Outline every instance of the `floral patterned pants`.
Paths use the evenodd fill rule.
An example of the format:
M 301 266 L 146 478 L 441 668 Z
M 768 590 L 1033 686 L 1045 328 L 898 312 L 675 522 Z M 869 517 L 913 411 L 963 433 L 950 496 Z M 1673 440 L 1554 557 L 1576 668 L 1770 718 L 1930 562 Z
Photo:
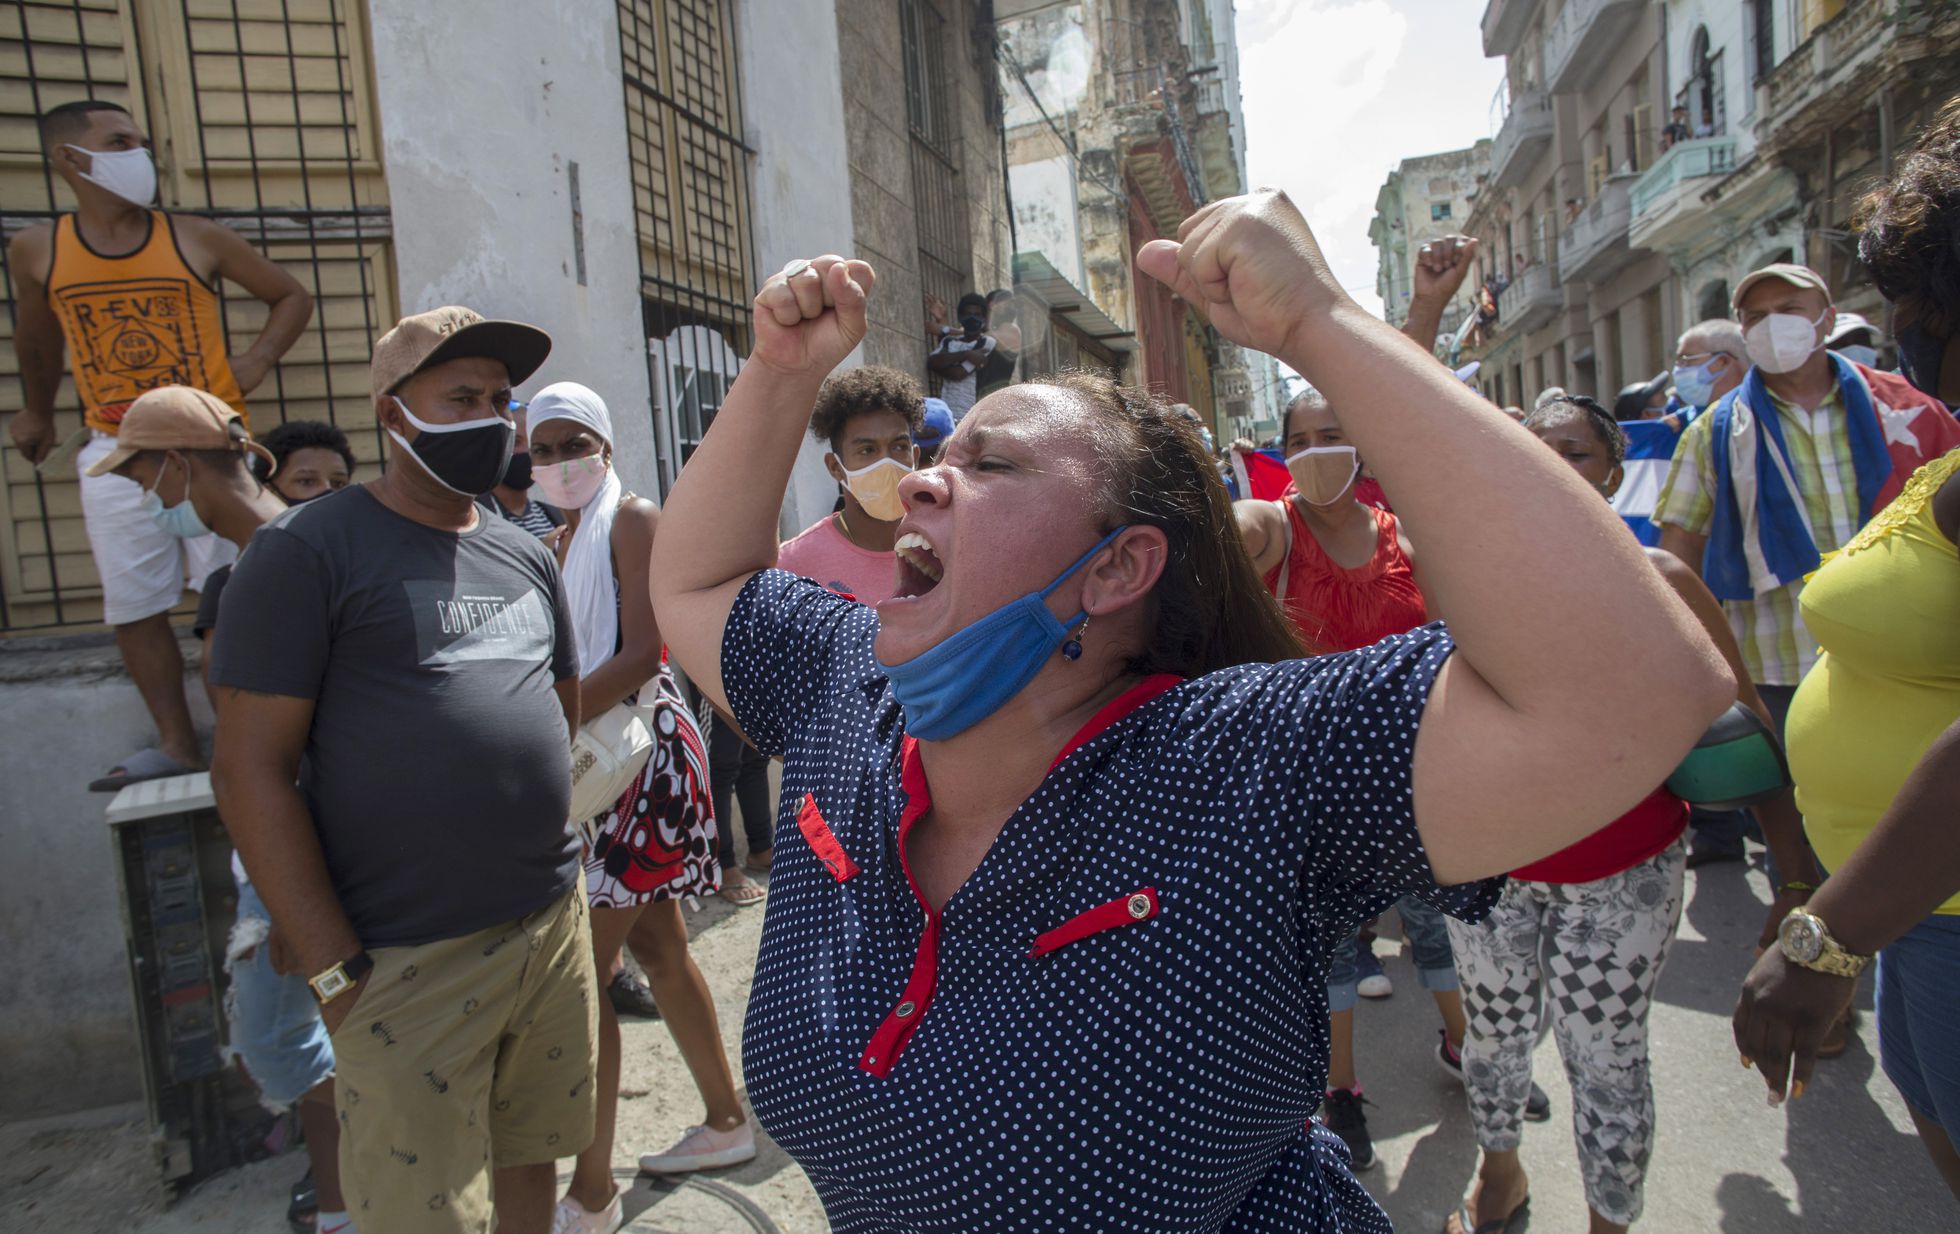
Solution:
M 1648 1021 L 1653 994 L 1681 916 L 1686 844 L 1678 841 L 1656 857 L 1607 878 L 1577 885 L 1512 880 L 1489 918 L 1475 926 L 1448 919 L 1469 1027 L 1462 1048 L 1469 1105 L 1479 1143 L 1487 1152 L 1518 1149 L 1540 1025 L 1548 1010 L 1573 1093 L 1573 1126 L 1588 1204 L 1615 1224 L 1631 1224 L 1641 1213 L 1643 1180 L 1654 1140 L 1655 1112 L 1648 1051 Z

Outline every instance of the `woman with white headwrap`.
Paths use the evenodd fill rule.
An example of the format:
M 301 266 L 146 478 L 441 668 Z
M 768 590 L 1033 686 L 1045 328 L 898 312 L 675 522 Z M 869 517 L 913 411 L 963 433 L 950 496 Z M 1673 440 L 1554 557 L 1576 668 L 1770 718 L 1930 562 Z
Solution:
M 596 965 L 603 985 L 622 945 L 630 945 L 646 970 L 656 1000 L 703 1095 L 708 1117 L 668 1152 L 642 1158 L 642 1165 L 664 1173 L 726 1165 L 754 1157 L 753 1130 L 735 1091 L 710 992 L 687 951 L 687 930 L 678 910 L 681 897 L 712 892 L 720 878 L 706 748 L 665 662 L 662 641 L 651 607 L 648 578 L 657 506 L 625 491 L 612 465 L 613 430 L 608 410 L 595 391 L 564 381 L 540 390 L 530 402 L 528 420 L 535 489 L 565 515 L 565 534 L 557 544 L 579 657 L 581 716 L 596 717 L 634 697 L 644 709 L 656 745 L 641 776 L 608 810 L 583 824 L 588 844 L 586 867 Z M 611 1164 L 620 1064 L 620 1029 L 609 999 L 600 998 L 599 1105 L 594 1141 L 579 1158 L 553 1231 L 608 1234 L 621 1224 L 621 1203 Z

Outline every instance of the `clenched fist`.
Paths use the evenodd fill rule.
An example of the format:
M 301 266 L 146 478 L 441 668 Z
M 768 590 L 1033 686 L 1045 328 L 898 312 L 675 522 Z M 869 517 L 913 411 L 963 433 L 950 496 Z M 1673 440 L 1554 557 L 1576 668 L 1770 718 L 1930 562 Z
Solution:
M 1152 240 L 1138 253 L 1137 266 L 1206 314 L 1213 326 L 1232 341 L 1283 358 L 1292 353 L 1291 341 L 1315 318 L 1344 303 L 1352 303 L 1333 276 L 1304 218 L 1285 193 L 1268 190 L 1211 203 L 1193 214 L 1180 228 L 1177 241 Z
M 752 359 L 787 375 L 824 377 L 844 360 L 866 333 L 867 300 L 876 280 L 869 264 L 831 254 L 811 260 L 795 260 L 767 281 L 754 300 L 756 337 Z

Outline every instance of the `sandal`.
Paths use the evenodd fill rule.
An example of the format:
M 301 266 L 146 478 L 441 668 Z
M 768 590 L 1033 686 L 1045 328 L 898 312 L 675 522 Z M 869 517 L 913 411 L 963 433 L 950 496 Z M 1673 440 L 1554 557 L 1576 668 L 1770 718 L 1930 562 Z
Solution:
M 740 908 L 751 907 L 761 903 L 766 897 L 766 890 L 752 882 L 744 882 L 731 885 L 725 884 L 716 892 L 722 899 Z
M 1848 1009 L 1826 1033 L 1816 1052 L 1816 1058 L 1823 1060 L 1834 1059 L 1844 1054 L 1849 1046 L 1855 1013 Z
M 297 1234 L 309 1234 L 316 1229 L 318 1210 L 317 1192 L 311 1168 L 304 1177 L 292 1187 L 290 1204 L 286 1215 L 290 1228 Z
M 90 792 L 115 793 L 132 784 L 194 773 L 203 769 L 181 764 L 156 748 L 145 748 L 126 758 L 111 769 L 109 773 L 90 782 L 88 788 Z
M 1461 1203 L 1455 1215 L 1461 1234 L 1511 1234 L 1514 1224 L 1527 1215 L 1530 1199 L 1528 1194 L 1510 1213 L 1501 1218 L 1494 1218 L 1479 1224 L 1474 1224 L 1468 1200 Z M 1443 1234 L 1450 1234 L 1450 1227 L 1446 1220 Z

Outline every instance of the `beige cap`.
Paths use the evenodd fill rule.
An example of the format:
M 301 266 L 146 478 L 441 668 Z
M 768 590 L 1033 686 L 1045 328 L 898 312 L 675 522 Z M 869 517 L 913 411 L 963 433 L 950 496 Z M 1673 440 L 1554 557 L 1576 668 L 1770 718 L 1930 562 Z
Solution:
M 129 405 L 118 427 L 116 449 L 89 467 L 89 476 L 100 476 L 114 472 L 134 456 L 146 450 L 175 450 L 255 452 L 267 461 L 269 476 L 276 463 L 269 451 L 246 435 L 234 436 L 230 425 L 242 419 L 232 407 L 208 392 L 185 386 L 172 385 L 149 390 Z
M 1772 263 L 1745 276 L 1736 287 L 1732 296 L 1732 310 L 1739 311 L 1742 298 L 1752 287 L 1766 280 L 1779 280 L 1799 288 L 1819 290 L 1830 304 L 1833 300 L 1831 291 L 1823 276 L 1808 266 L 1795 263 Z
M 371 386 L 374 396 L 391 393 L 416 373 L 456 358 L 481 357 L 504 363 L 512 385 L 517 385 L 538 370 L 551 350 L 551 338 L 542 329 L 518 322 L 490 320 L 463 306 L 447 306 L 404 318 L 376 342 L 371 363 Z

